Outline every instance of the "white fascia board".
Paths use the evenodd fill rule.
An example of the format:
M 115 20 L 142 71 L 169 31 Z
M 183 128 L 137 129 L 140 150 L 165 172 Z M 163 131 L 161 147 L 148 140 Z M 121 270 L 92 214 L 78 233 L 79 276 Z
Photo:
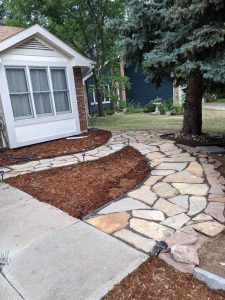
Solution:
M 37 24 L 36 24 L 6 39 L 1 42 L 0 43 L 0 53 L 13 46 L 32 36 L 37 35 L 48 42 L 48 43 L 53 45 L 56 49 L 57 48 L 63 53 L 72 58 L 74 67 L 75 66 L 79 66 L 90 67 L 94 64 L 94 62 L 73 49 L 61 40 L 39 25 Z

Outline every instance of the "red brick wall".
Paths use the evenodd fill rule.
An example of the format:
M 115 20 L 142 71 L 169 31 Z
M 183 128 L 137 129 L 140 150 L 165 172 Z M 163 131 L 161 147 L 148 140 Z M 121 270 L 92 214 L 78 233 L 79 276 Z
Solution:
M 87 122 L 87 104 L 85 88 L 83 84 L 82 77 L 81 68 L 77 67 L 75 68 L 73 68 L 74 77 L 76 90 L 77 100 L 79 115 L 80 121 L 80 125 L 81 131 L 83 131 L 87 130 L 88 127 Z

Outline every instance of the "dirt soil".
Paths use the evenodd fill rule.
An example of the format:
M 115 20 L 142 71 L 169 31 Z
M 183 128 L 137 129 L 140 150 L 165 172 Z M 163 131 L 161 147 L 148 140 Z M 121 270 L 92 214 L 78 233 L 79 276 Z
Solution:
M 225 138 L 220 136 L 216 137 L 216 136 L 213 137 L 207 134 L 203 134 L 199 136 L 193 135 L 186 135 L 179 133 L 171 133 L 167 134 L 161 135 L 161 139 L 162 138 L 175 141 L 176 143 L 185 145 L 193 147 L 200 146 L 210 146 L 214 145 L 221 146 L 225 146 Z
M 146 159 L 136 150 L 131 147 L 126 147 L 119 151 L 106 157 L 93 161 L 86 162 L 71 166 L 58 168 L 40 172 L 21 175 L 7 179 L 6 182 L 33 196 L 39 200 L 50 204 L 62 210 L 75 217 L 83 216 L 92 211 L 100 207 L 108 202 L 121 196 L 140 183 L 145 179 L 149 172 L 149 165 Z M 82 210 L 80 213 L 79 208 Z
M 66 139 L 66 138 L 33 145 L 15 149 L 6 149 L 0 150 L 0 166 L 9 165 L 18 163 L 22 163 L 30 161 L 55 157 L 63 155 L 73 154 L 90 150 L 98 147 L 104 144 L 108 141 L 111 136 L 111 131 L 102 130 L 96 129 L 98 130 L 91 130 L 76 137 L 84 137 L 79 139 Z
M 203 245 L 199 252 L 200 265 L 199 266 L 204 269 L 208 271 L 217 275 L 225 278 L 225 232 L 223 232 L 214 239 L 211 241 Z
M 152 258 L 140 266 L 137 270 L 130 274 L 110 291 L 102 300 L 147 300 L 145 299 L 154 300 L 220 300 L 225 299 L 225 291 L 213 291 L 208 289 L 206 285 L 189 275 L 177 271 L 160 259 Z

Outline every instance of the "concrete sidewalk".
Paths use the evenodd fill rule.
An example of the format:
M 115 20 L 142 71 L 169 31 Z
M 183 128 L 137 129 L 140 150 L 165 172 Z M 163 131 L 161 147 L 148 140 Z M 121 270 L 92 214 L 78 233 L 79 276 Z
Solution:
M 128 246 L 124 243 L 75 218 L 71 217 L 54 207 L 36 200 L 30 196 L 16 189 L 5 184 L 0 184 L 0 251 L 10 250 L 10 262 L 8 266 L 3 267 L 3 272 L 0 276 L 0 299 L 9 300 L 58 300 L 99 299 L 105 294 L 117 283 L 140 265 L 148 256 Z

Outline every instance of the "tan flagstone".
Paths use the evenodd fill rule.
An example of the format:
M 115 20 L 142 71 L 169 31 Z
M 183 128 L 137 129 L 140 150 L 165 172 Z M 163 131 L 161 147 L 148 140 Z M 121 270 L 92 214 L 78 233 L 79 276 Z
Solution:
M 207 206 L 205 210 L 205 214 L 206 213 L 211 216 L 215 219 L 223 223 L 225 222 L 224 209 L 225 211 L 225 205 L 224 203 L 216 202 L 210 202 Z
M 221 224 L 216 221 L 206 221 L 208 222 L 203 222 L 196 224 L 192 225 L 193 228 L 197 231 L 206 235 L 210 237 L 214 237 L 218 235 L 220 233 L 225 229 L 225 226 Z
M 162 179 L 162 176 L 150 176 L 144 183 L 145 185 L 150 186 L 154 185 L 155 183 L 161 179 Z
M 150 160 L 152 160 L 165 157 L 166 156 L 159 152 L 151 152 L 153 153 L 149 153 L 145 156 Z
M 185 245 L 191 245 L 196 243 L 197 241 L 198 243 L 198 237 L 178 230 L 169 237 L 166 241 L 166 244 L 167 242 L 169 248 L 176 244 Z
M 185 213 L 181 213 L 181 214 L 176 215 L 168 218 L 164 221 L 160 223 L 160 224 L 168 226 L 172 228 L 177 229 L 181 228 L 184 224 L 188 222 L 190 219 Z
M 199 177 L 202 177 L 203 175 L 203 169 L 201 165 L 198 162 L 194 161 L 196 162 L 191 162 L 187 169 L 187 171 L 188 171 L 193 174 Z
M 128 193 L 128 196 L 142 201 L 150 205 L 152 205 L 155 201 L 157 199 L 157 195 L 151 191 L 149 187 L 144 185 L 141 187 L 140 188 Z
M 204 179 L 196 176 L 189 172 L 185 170 L 184 171 L 178 172 L 177 173 L 168 175 L 163 181 L 163 182 L 172 183 L 203 183 Z
M 185 209 L 188 209 L 189 206 L 188 201 L 188 195 L 179 195 L 168 199 L 167 200 Z
M 178 148 L 172 143 L 166 143 L 161 145 L 160 146 L 160 151 L 164 152 L 177 150 Z
M 139 218 L 150 220 L 157 221 L 161 221 L 165 220 L 165 218 L 163 212 L 155 210 L 133 210 L 132 213 L 133 216 Z
M 104 215 L 99 216 L 86 220 L 86 224 L 87 223 L 105 232 L 106 233 L 112 233 L 126 227 L 128 225 L 128 221 L 130 217 L 129 213 L 125 212 L 118 212 L 120 213 L 115 213 Z
M 207 194 L 209 189 L 208 185 L 206 184 L 197 184 L 179 183 L 173 183 L 172 185 L 178 190 L 179 190 L 181 194 L 189 194 L 197 196 L 203 196 Z
M 177 244 L 179 245 L 173 245 L 171 248 L 171 253 L 174 259 L 179 262 L 194 265 L 199 265 L 199 258 L 197 252 L 195 248 L 191 246 L 187 246 L 181 245 Z
M 195 215 L 199 213 L 204 210 L 207 204 L 206 198 L 204 197 L 197 196 L 193 196 L 189 198 L 190 207 L 189 208 L 188 215 L 191 216 Z
M 173 170 L 152 170 L 151 173 L 151 175 L 156 176 L 165 176 L 175 173 L 175 171 Z M 158 163 L 155 164 L 158 165 Z
M 174 188 L 170 185 L 168 183 L 160 182 L 158 183 L 156 183 L 152 188 L 153 191 L 161 197 L 164 198 L 169 198 L 175 196 L 179 194 L 178 190 Z
M 172 216 L 185 212 L 186 210 L 182 208 L 181 207 L 169 202 L 169 201 L 166 200 L 161 198 L 161 199 L 158 200 L 153 207 L 153 209 L 159 210 L 163 212 L 168 216 Z
M 134 230 L 157 241 L 165 240 L 175 231 L 171 229 L 162 225 L 158 224 L 154 222 L 148 221 L 142 219 L 132 218 L 130 221 L 130 227 Z
M 204 213 L 200 213 L 200 214 L 193 218 L 192 221 L 194 221 L 196 223 L 202 222 L 214 220 L 213 219 L 211 216 Z
M 162 163 L 157 166 L 156 169 L 169 170 L 181 171 L 185 169 L 187 165 L 187 162 L 183 163 Z

